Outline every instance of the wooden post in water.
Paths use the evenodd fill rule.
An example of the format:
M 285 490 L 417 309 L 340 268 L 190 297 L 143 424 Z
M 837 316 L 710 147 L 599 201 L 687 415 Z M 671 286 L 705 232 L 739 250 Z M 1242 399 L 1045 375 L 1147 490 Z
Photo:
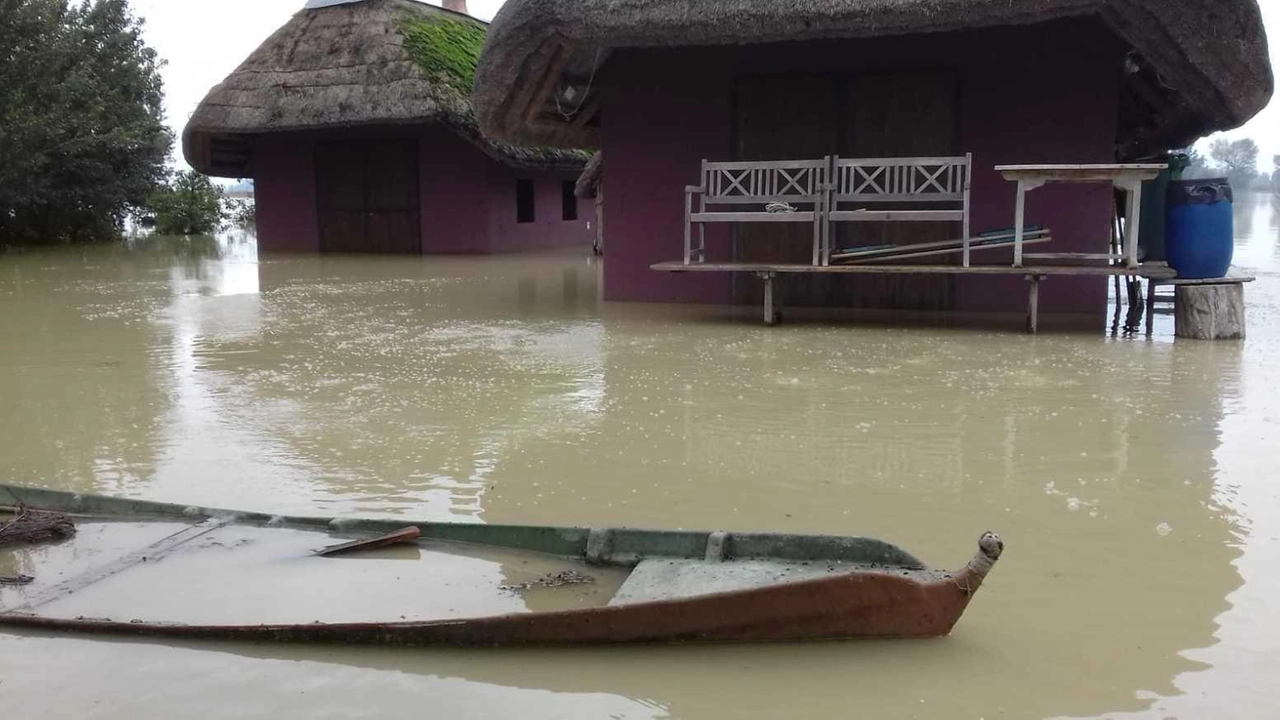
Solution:
M 1177 337 L 1208 340 L 1241 339 L 1245 338 L 1245 316 L 1243 294 L 1243 284 L 1239 282 L 1210 284 L 1181 284 L 1177 286 L 1175 298 L 1175 333 Z
M 1043 275 L 1029 275 L 1025 277 L 1030 283 L 1028 302 L 1027 321 L 1027 331 L 1031 334 L 1037 334 L 1038 330 L 1038 296 L 1040 283 L 1046 277 Z

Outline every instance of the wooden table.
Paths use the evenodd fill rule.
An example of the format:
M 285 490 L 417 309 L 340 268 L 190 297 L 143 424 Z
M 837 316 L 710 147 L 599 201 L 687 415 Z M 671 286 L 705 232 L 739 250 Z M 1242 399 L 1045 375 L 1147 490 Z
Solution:
M 1052 254 L 1052 259 L 1124 260 L 1128 268 L 1138 268 L 1138 238 L 1142 183 L 1156 178 L 1168 166 L 1164 164 L 1076 164 L 1072 165 L 999 165 L 994 168 L 1007 180 L 1017 182 L 1015 220 L 1014 267 L 1021 267 L 1023 260 L 1023 241 L 1025 206 L 1025 196 L 1028 191 L 1050 183 L 1088 183 L 1107 182 L 1127 193 L 1124 250 L 1123 255 L 1076 253 Z M 1036 259 L 1049 259 L 1050 255 L 1040 255 Z

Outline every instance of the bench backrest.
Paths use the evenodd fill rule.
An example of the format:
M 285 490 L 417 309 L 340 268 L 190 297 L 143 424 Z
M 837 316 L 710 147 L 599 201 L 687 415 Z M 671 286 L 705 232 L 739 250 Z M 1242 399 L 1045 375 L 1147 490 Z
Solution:
M 784 161 L 711 162 L 704 160 L 702 164 L 702 199 L 707 204 L 765 204 L 779 202 L 819 203 L 823 200 L 828 184 L 830 157 L 812 160 Z
M 840 203 L 913 202 L 968 204 L 972 159 L 970 154 L 958 157 L 875 158 L 835 159 L 833 165 L 832 205 L 837 208 Z

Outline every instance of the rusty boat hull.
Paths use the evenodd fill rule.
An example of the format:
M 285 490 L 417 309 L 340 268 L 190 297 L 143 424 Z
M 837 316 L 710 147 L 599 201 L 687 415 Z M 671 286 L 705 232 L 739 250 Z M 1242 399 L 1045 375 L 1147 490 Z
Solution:
M 418 523 L 419 542 L 445 541 L 495 546 L 573 558 L 592 566 L 623 568 L 631 573 L 605 606 L 509 613 L 475 617 L 384 622 L 325 622 L 213 624 L 48 615 L 39 600 L 0 613 L 0 627 L 139 637 L 271 643 L 323 643 L 420 647 L 495 647 L 601 645 L 626 643 L 767 642 L 868 638 L 924 638 L 949 634 L 1004 548 L 993 532 L 982 535 L 977 555 L 957 572 L 933 571 L 899 548 L 876 539 L 832 536 Z M 0 506 L 61 512 L 84 518 L 112 517 L 149 520 L 180 520 L 193 526 L 238 524 L 372 535 L 406 527 L 404 521 L 289 517 L 147 502 L 0 485 Z M 157 558 L 174 549 L 160 543 L 115 561 L 121 568 L 131 566 L 130 558 Z M 111 574 L 111 568 L 83 574 L 88 586 Z M 58 586 L 67 593 L 76 587 L 75 581 Z

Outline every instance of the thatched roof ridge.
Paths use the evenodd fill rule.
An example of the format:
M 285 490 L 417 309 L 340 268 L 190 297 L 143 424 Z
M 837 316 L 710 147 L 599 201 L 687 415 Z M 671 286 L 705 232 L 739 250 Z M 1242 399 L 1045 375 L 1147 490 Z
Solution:
M 581 199 L 590 199 L 596 197 L 599 185 L 602 179 L 603 167 L 603 155 L 602 151 L 597 151 L 591 158 L 575 184 L 575 196 Z
M 469 102 L 475 62 L 487 25 L 479 20 L 413 0 L 365 0 L 301 10 L 257 48 L 232 74 L 210 91 L 190 118 L 183 134 L 183 151 L 188 163 L 201 172 L 230 177 L 244 176 L 252 154 L 251 137 L 269 133 L 375 125 L 405 125 L 435 123 L 445 126 L 496 160 L 521 169 L 579 171 L 590 156 L 577 151 L 518 146 L 487 140 L 480 132 Z
M 1240 126 L 1266 105 L 1275 87 L 1257 0 L 793 0 L 509 0 L 493 21 L 477 71 L 473 102 L 483 132 L 507 141 L 597 148 L 599 135 L 590 118 L 557 118 L 560 109 L 546 100 L 550 81 L 582 91 L 584 81 L 617 48 L 696 46 L 895 36 L 1030 24 L 1063 18 L 1092 16 L 1100 19 L 1135 49 L 1154 76 L 1169 90 L 1172 110 L 1161 114 L 1155 140 L 1175 146 L 1200 134 Z M 574 103 L 590 113 L 591 100 Z

